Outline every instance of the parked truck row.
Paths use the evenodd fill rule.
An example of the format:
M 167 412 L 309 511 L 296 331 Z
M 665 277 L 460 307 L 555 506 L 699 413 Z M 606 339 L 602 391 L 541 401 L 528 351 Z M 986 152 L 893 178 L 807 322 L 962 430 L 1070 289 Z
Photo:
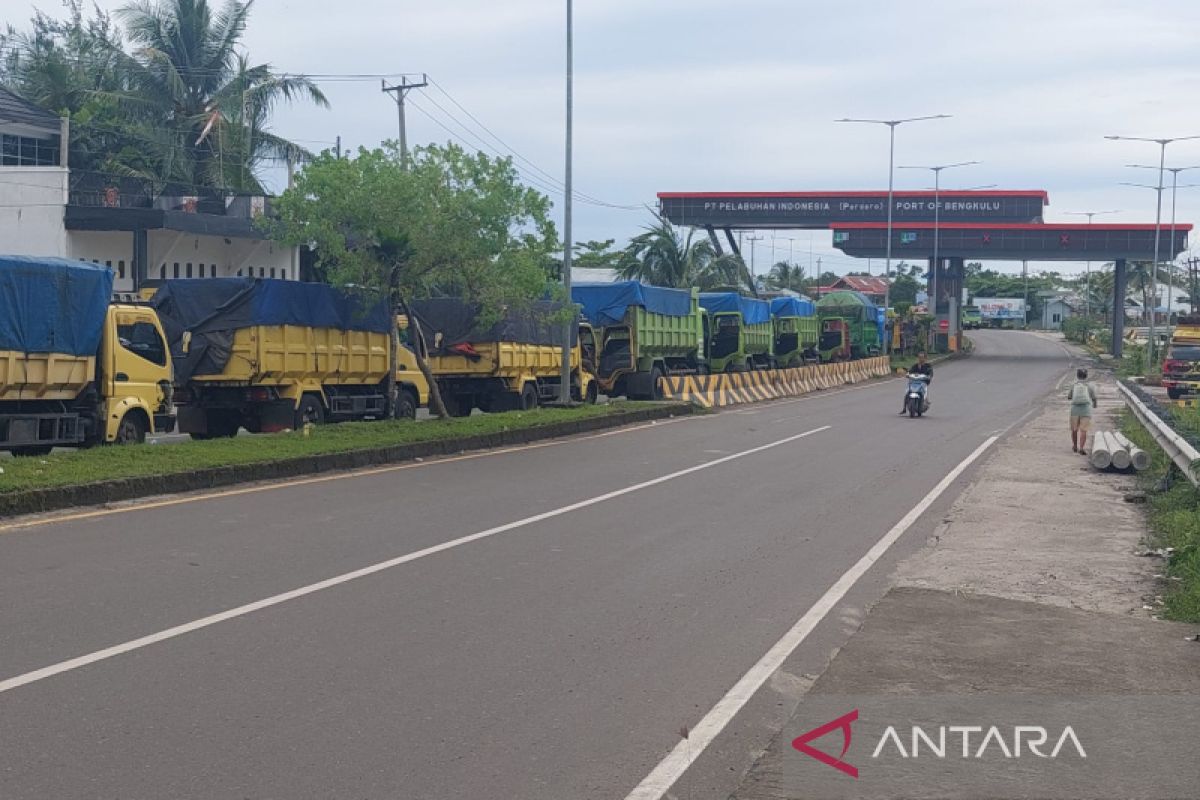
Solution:
M 594 402 L 599 396 L 660 399 L 661 377 L 768 368 L 867 355 L 877 350 L 882 335 L 872 334 L 876 309 L 863 298 L 816 303 L 794 296 L 765 301 L 733 294 L 655 287 L 632 282 L 575 285 L 571 299 L 583 314 L 576 327 L 564 306 L 538 302 L 524 309 L 481 309 L 454 299 L 419 300 L 398 316 L 371 293 L 282 280 L 242 278 L 164 280 L 146 303 L 112 301 L 112 271 L 96 264 L 58 259 L 0 256 L 0 449 L 20 454 L 42 454 L 54 447 L 140 442 L 148 435 L 178 430 L 199 439 L 299 428 L 312 423 L 414 416 L 429 401 L 430 385 L 416 359 L 420 350 L 450 415 L 530 408 L 560 395 L 562 349 L 570 326 L 570 393 L 576 401 Z M 393 326 L 401 328 L 400 345 L 393 351 Z

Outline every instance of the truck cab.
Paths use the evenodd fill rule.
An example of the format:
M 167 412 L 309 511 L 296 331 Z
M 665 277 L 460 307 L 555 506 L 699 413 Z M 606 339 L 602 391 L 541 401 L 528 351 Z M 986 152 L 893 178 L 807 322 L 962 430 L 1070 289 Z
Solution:
M 172 399 L 172 364 L 160 320 L 152 308 L 130 304 L 112 304 L 104 312 L 98 352 L 91 356 L 73 356 L 65 353 L 9 352 L 0 354 L 0 449 L 19 455 L 43 455 L 55 447 L 74 447 L 90 444 L 142 442 L 148 433 L 171 432 L 176 424 Z
M 818 346 L 821 361 L 830 362 L 850 360 L 851 354 L 850 325 L 846 319 L 837 317 L 826 317 L 821 320 L 820 342 Z
M 127 443 L 143 441 L 147 433 L 169 432 L 174 429 L 175 419 L 172 404 L 172 365 L 165 335 L 156 312 L 148 306 L 127 304 L 110 305 L 101 352 L 101 362 L 98 371 L 102 389 L 104 416 L 102 441 Z
M 740 313 L 732 312 L 722 312 L 711 315 L 709 348 L 711 369 L 715 372 L 728 372 L 749 370 L 749 366 L 744 358 L 744 350 L 742 338 L 742 319 Z

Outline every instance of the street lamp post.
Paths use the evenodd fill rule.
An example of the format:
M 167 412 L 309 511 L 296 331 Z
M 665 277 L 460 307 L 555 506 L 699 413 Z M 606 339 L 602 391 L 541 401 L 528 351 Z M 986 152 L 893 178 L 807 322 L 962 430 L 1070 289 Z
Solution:
M 1090 260 L 1087 260 L 1085 268 L 1085 318 L 1090 318 Z M 1101 215 L 1120 213 L 1120 210 L 1109 210 L 1105 211 L 1071 212 L 1066 212 L 1067 215 L 1080 216 L 1087 216 L 1089 228 L 1091 226 L 1094 216 Z
M 1157 303 L 1157 274 L 1160 248 L 1161 216 L 1163 181 L 1163 175 L 1165 167 L 1165 154 L 1166 146 L 1172 142 L 1199 139 L 1200 135 L 1194 135 L 1182 137 L 1164 138 L 1133 137 L 1110 135 L 1106 139 L 1116 141 L 1135 141 L 1157 143 L 1160 147 L 1160 162 L 1158 166 L 1159 177 L 1157 188 L 1157 194 L 1154 251 L 1154 262 L 1152 268 L 1151 285 L 1155 303 Z M 1155 337 L 1155 313 L 1152 309 L 1150 316 L 1148 335 L 1148 365 L 1153 366 L 1155 359 L 1156 342 Z M 1124 298 L 1120 298 L 1123 308 Z
M 1169 228 L 1169 246 L 1172 256 L 1170 274 L 1173 278 L 1175 265 L 1175 256 L 1174 249 L 1176 225 L 1176 197 L 1178 188 L 1189 188 L 1196 185 L 1191 184 L 1181 187 L 1177 184 L 1179 173 L 1195 169 L 1200 169 L 1200 166 L 1189 166 L 1185 167 L 1168 167 L 1164 169 L 1172 174 L 1171 201 L 1171 220 Z M 1154 169 L 1152 166 L 1136 164 L 1126 165 L 1131 168 Z M 1168 289 L 1168 308 L 1169 306 L 1169 293 Z
M 931 297 L 933 318 L 936 323 L 938 312 L 937 277 L 940 264 L 939 254 L 940 232 L 939 226 L 940 220 L 940 174 L 942 170 L 979 164 L 979 160 L 940 165 L 924 166 L 909 166 L 901 165 L 899 169 L 923 169 L 932 171 L 935 177 L 934 196 L 934 223 L 933 264 L 929 288 L 929 293 Z M 936 336 L 931 329 L 931 340 Z M 953 336 L 954 332 L 950 330 L 949 335 Z
M 1160 194 L 1164 187 L 1128 182 L 1120 182 L 1120 185 L 1124 186 L 1154 190 Z M 1157 285 L 1157 268 L 1152 271 L 1151 289 L 1154 299 L 1154 308 L 1156 308 L 1159 299 Z M 1154 311 L 1152 308 L 1149 323 L 1149 331 L 1152 335 L 1154 331 Z M 1174 188 L 1193 188 L 1200 185 L 1200 184 L 1187 184 L 1180 186 Z M 1156 257 L 1158 253 L 1158 249 L 1156 248 Z
M 564 215 L 563 286 L 567 305 L 571 312 L 565 326 L 561 370 L 559 399 L 562 404 L 567 405 L 571 403 L 571 343 L 576 325 L 576 317 L 571 292 L 572 278 L 571 274 L 573 257 L 572 236 L 573 127 L 573 0 L 566 1 L 566 98 L 565 133 Z M 581 379 L 581 400 L 583 387 Z
M 872 119 L 844 118 L 835 121 L 841 123 L 858 123 L 886 125 L 889 129 L 889 172 L 887 201 L 888 205 L 887 212 L 885 276 L 885 311 L 890 305 L 890 290 L 891 274 L 894 180 L 894 171 L 895 131 L 897 126 L 910 122 L 950 118 L 945 114 L 933 115 L 909 118 L 888 120 Z

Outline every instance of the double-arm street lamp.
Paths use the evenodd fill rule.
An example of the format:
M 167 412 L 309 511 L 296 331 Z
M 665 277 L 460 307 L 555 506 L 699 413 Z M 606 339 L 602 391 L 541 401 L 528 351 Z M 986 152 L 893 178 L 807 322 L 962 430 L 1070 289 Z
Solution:
M 1170 260 L 1172 264 L 1171 274 L 1174 274 L 1174 247 L 1176 224 L 1176 197 L 1178 188 L 1191 188 L 1196 184 L 1189 184 L 1182 187 L 1178 185 L 1179 173 L 1200 168 L 1200 166 L 1187 166 L 1185 167 L 1164 167 L 1165 171 L 1172 173 L 1171 202 L 1171 220 L 1169 228 L 1169 246 L 1171 254 Z M 1151 165 L 1131 164 L 1127 167 L 1142 169 L 1156 169 Z
M 949 118 L 951 115 L 940 114 L 918 117 L 888 120 L 876 119 L 843 118 L 834 121 L 840 123 L 858 123 L 884 125 L 889 127 L 889 170 L 887 204 L 887 215 L 885 275 L 885 309 L 890 306 L 891 261 L 892 246 L 894 167 L 895 137 L 895 130 L 899 125 L 911 122 Z
M 1157 169 L 1159 174 L 1157 189 L 1157 195 L 1154 250 L 1154 261 L 1152 269 L 1151 285 L 1155 295 L 1155 300 L 1157 304 L 1157 273 L 1159 258 L 1163 180 L 1165 168 L 1165 151 L 1168 144 L 1179 141 L 1200 139 L 1200 135 L 1168 138 L 1133 137 L 1113 135 L 1108 135 L 1106 139 L 1116 141 L 1132 141 L 1154 143 L 1160 145 L 1160 162 Z M 1148 363 L 1153 366 L 1156 347 L 1154 315 L 1152 310 L 1149 323 Z M 1122 308 L 1123 314 L 1124 298 L 1116 298 Z

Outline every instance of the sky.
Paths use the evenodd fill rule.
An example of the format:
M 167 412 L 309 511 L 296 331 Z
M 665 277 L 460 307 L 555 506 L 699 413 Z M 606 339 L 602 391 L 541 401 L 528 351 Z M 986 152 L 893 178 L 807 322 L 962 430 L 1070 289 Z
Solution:
M 1198 0 L 929 0 L 836 2 L 799 0 L 575 0 L 575 190 L 599 202 L 574 203 L 574 239 L 626 240 L 653 221 L 649 211 L 659 191 L 751 191 L 887 189 L 887 130 L 881 126 L 835 124 L 838 117 L 892 118 L 950 113 L 951 119 L 902 125 L 897 134 L 896 164 L 984 163 L 942 173 L 944 188 L 1047 189 L 1046 221 L 1084 222 L 1066 211 L 1121 211 L 1095 218 L 1097 222 L 1154 222 L 1155 191 L 1118 185 L 1121 181 L 1156 184 L 1156 171 L 1125 168 L 1126 163 L 1158 164 L 1155 144 L 1105 141 L 1106 134 L 1153 137 L 1200 135 L 1200 60 L 1194 51 L 1200 16 Z M 565 86 L 565 2 L 561 0 L 256 0 L 244 44 L 253 59 L 287 72 L 318 74 L 427 73 L 434 85 L 409 94 L 409 145 L 457 139 L 474 147 L 520 154 L 519 168 L 554 197 L 561 232 Z M 333 108 L 281 108 L 272 123 L 275 131 L 319 151 L 341 136 L 343 147 L 373 146 L 397 135 L 396 104 L 375 79 L 322 81 Z M 835 273 L 866 266 L 832 248 L 828 231 L 791 231 L 756 242 L 757 271 L 784 257 L 808 266 L 809 252 Z M 1200 166 L 1199 139 L 1168 146 L 1167 166 Z M 1177 219 L 1194 223 L 1200 211 L 1200 187 L 1178 190 Z M 931 188 L 925 171 L 896 170 L 896 189 Z M 6 21 L 23 24 L 14 2 L 6 2 Z M 1081 273 L 1083 264 L 1030 265 Z M 29 6 L 55 13 L 57 0 L 38 0 Z M 1200 183 L 1199 170 L 1181 175 L 1180 184 Z M 98 0 L 100 8 L 117 9 L 125 0 Z M 1170 193 L 1165 194 L 1164 220 L 1170 220 Z

